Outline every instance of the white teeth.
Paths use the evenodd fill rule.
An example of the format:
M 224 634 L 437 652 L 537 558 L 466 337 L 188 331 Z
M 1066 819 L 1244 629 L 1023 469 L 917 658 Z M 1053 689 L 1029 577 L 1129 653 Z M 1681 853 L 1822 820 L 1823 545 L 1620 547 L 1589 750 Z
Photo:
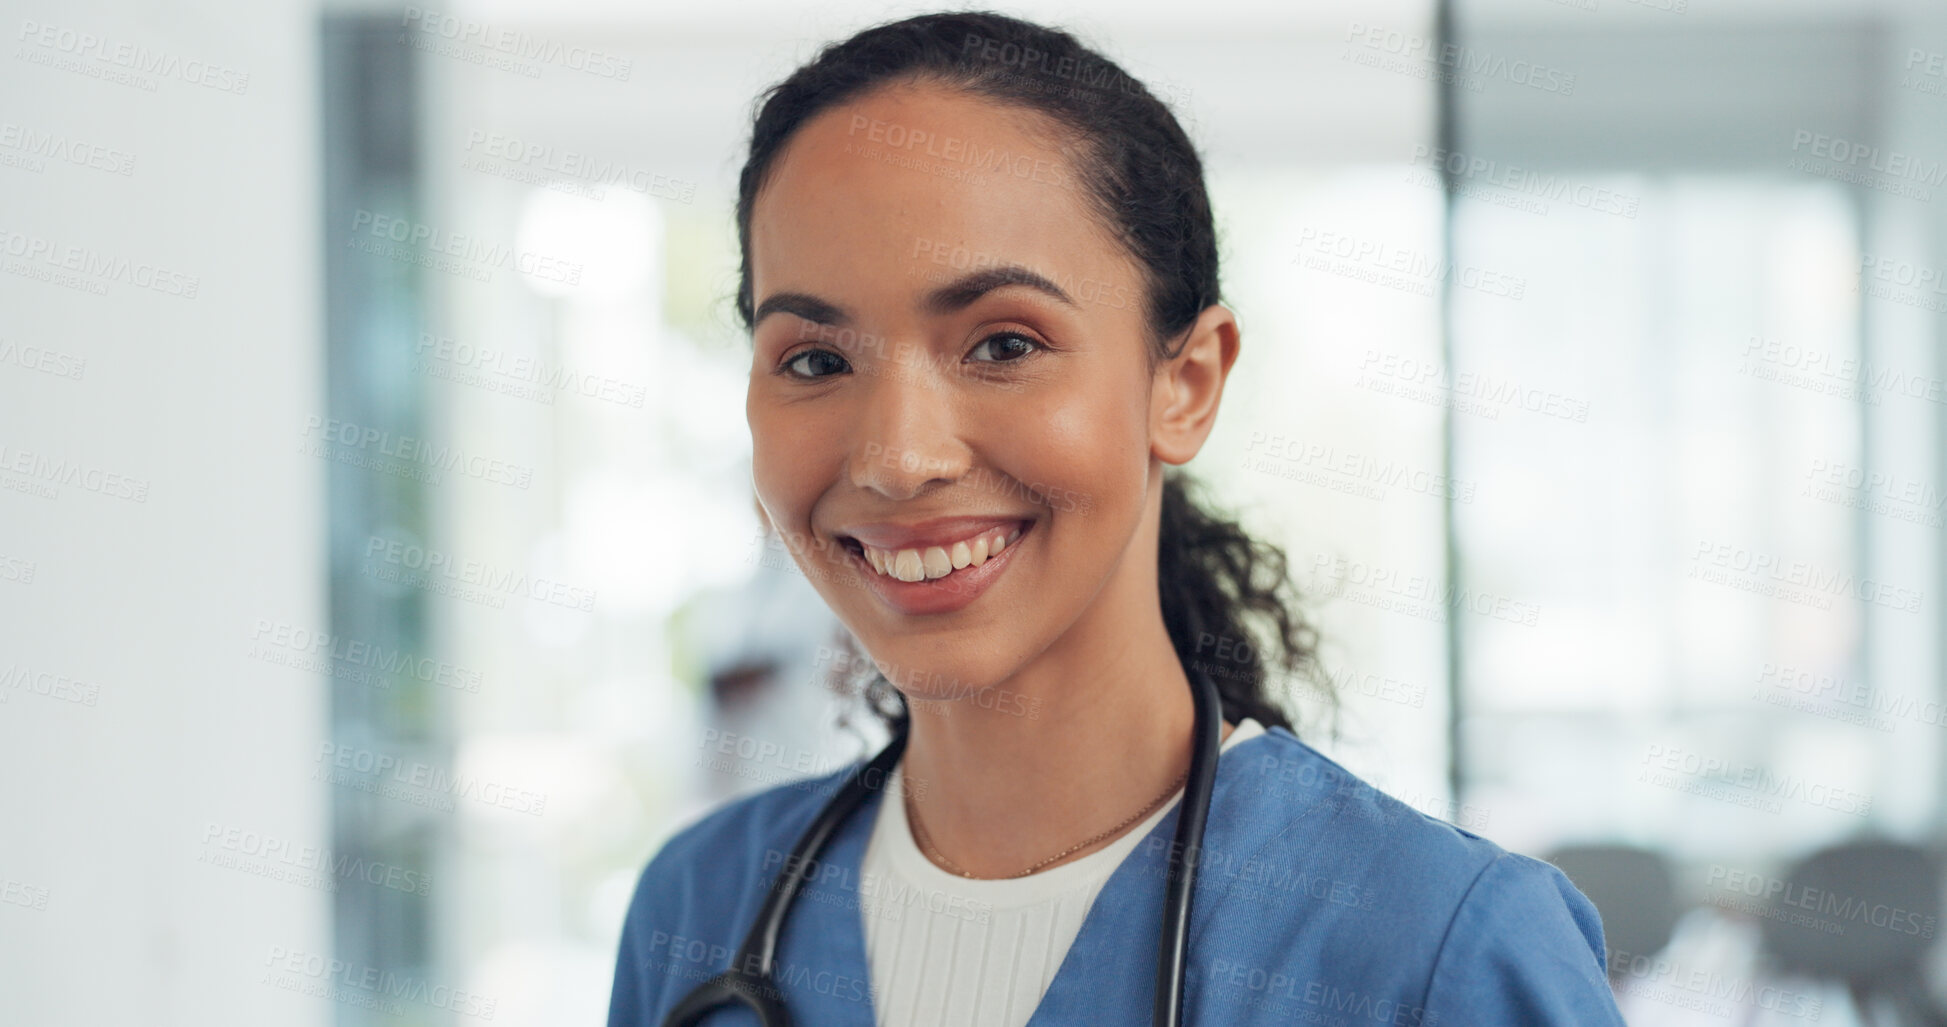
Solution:
M 908 582 L 940 578 L 962 568 L 981 565 L 1020 537 L 1022 529 L 1018 526 L 1005 533 L 998 531 L 971 539 L 955 542 L 948 546 L 930 546 L 923 549 L 912 548 L 893 551 L 862 547 L 865 559 L 875 572 Z
M 921 580 L 925 576 L 920 554 L 912 549 L 900 550 L 893 561 L 892 576 L 900 580 L 910 582 Z

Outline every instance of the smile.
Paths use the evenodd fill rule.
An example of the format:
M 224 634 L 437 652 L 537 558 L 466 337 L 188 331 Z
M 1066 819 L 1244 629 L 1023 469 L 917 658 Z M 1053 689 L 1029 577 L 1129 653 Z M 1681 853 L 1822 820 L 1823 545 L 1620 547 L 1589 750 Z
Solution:
M 908 616 L 949 614 L 968 606 L 995 584 L 1001 574 L 1014 563 L 1025 539 L 1034 532 L 1038 519 L 1024 518 L 973 525 L 958 529 L 968 533 L 955 540 L 949 532 L 916 539 L 898 530 L 874 530 L 881 542 L 911 541 L 916 544 L 893 547 L 868 545 L 852 534 L 837 535 L 870 590 L 895 612 Z
M 858 544 L 863 556 L 876 573 L 905 582 L 943 578 L 968 566 L 979 567 L 1020 537 L 1022 528 L 1016 525 L 1011 530 L 993 529 L 945 545 L 889 550 Z

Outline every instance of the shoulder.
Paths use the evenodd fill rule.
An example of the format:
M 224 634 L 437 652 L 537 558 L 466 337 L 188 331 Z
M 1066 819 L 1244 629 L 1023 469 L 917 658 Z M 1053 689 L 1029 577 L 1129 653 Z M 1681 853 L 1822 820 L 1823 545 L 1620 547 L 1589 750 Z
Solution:
M 640 873 L 623 923 L 610 1002 L 610 1025 L 658 1023 L 667 1003 L 728 965 L 755 917 L 769 886 L 785 868 L 797 840 L 846 780 L 866 766 L 863 758 L 827 774 L 775 786 L 719 804 L 667 837 Z
M 679 899 L 689 903 L 720 903 L 742 893 L 757 891 L 783 869 L 797 840 L 846 780 L 864 766 L 862 759 L 827 774 L 784 783 L 723 802 L 678 829 L 663 842 L 641 872 L 630 914 L 633 919 L 638 905 L 669 908 Z
M 1404 892 L 1418 907 L 1439 899 L 1456 904 L 1475 879 L 1508 851 L 1467 827 L 1432 816 L 1354 773 L 1280 726 L 1238 747 L 1237 808 L 1269 824 L 1263 855 L 1303 860 L 1308 863 L 1357 873 Z M 1484 827 L 1483 820 L 1460 815 L 1461 822 Z
M 1471 1019 L 1484 1016 L 1497 1022 L 1603 1024 L 1623 1023 L 1607 980 L 1604 940 L 1599 917 L 1591 902 L 1554 866 L 1519 854 L 1504 853 L 1478 875 L 1452 918 L 1432 973 L 1425 1002 L 1428 1010 Z
M 1226 804 L 1236 819 L 1226 834 L 1235 852 L 1215 852 L 1216 886 L 1243 893 L 1220 900 L 1232 916 L 1251 916 L 1265 952 L 1302 953 L 1309 979 L 1392 1000 L 1465 1022 L 1606 1023 L 1613 1006 L 1603 971 L 1601 925 L 1592 904 L 1553 865 L 1506 849 L 1476 832 L 1430 815 L 1353 773 L 1280 726 L 1237 748 L 1241 757 Z M 1447 811 L 1480 828 L 1486 819 L 1465 808 Z M 1549 1019 L 1568 1008 L 1583 1019 Z M 1529 1003 L 1508 1009 L 1492 1002 Z M 1547 1012 L 1530 1018 L 1519 1010 Z

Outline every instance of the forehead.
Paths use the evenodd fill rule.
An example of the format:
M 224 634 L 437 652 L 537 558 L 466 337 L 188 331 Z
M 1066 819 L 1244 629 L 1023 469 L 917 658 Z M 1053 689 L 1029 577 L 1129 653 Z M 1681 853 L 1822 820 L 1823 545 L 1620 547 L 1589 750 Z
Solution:
M 822 112 L 801 126 L 776 159 L 771 178 L 753 206 L 750 233 L 753 298 L 760 302 L 770 291 L 797 290 L 843 294 L 841 302 L 889 300 L 925 289 L 927 269 L 950 272 L 984 264 L 1019 263 L 1060 278 L 1088 276 L 1117 281 L 1130 277 L 1130 261 L 1093 214 L 1069 157 L 1061 151 L 1062 128 L 1032 111 L 996 104 L 927 83 L 880 88 L 854 101 Z

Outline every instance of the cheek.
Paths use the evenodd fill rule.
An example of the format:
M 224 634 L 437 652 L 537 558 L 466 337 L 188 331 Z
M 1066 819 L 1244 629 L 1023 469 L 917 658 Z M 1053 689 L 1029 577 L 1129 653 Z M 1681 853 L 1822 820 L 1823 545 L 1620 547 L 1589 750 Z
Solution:
M 1103 510 L 1134 501 L 1126 498 L 1144 488 L 1148 466 L 1146 405 L 1130 402 L 1130 387 L 1077 390 L 1045 412 L 1034 464 L 1045 480 L 1088 496 L 1090 509 Z
M 752 435 L 752 481 L 759 499 L 771 514 L 795 530 L 809 518 L 810 505 L 817 492 L 814 480 L 814 469 L 819 463 L 812 440 L 818 437 L 816 433 L 803 431 L 803 426 L 786 415 L 765 412 L 762 408 L 753 406 L 749 419 Z

